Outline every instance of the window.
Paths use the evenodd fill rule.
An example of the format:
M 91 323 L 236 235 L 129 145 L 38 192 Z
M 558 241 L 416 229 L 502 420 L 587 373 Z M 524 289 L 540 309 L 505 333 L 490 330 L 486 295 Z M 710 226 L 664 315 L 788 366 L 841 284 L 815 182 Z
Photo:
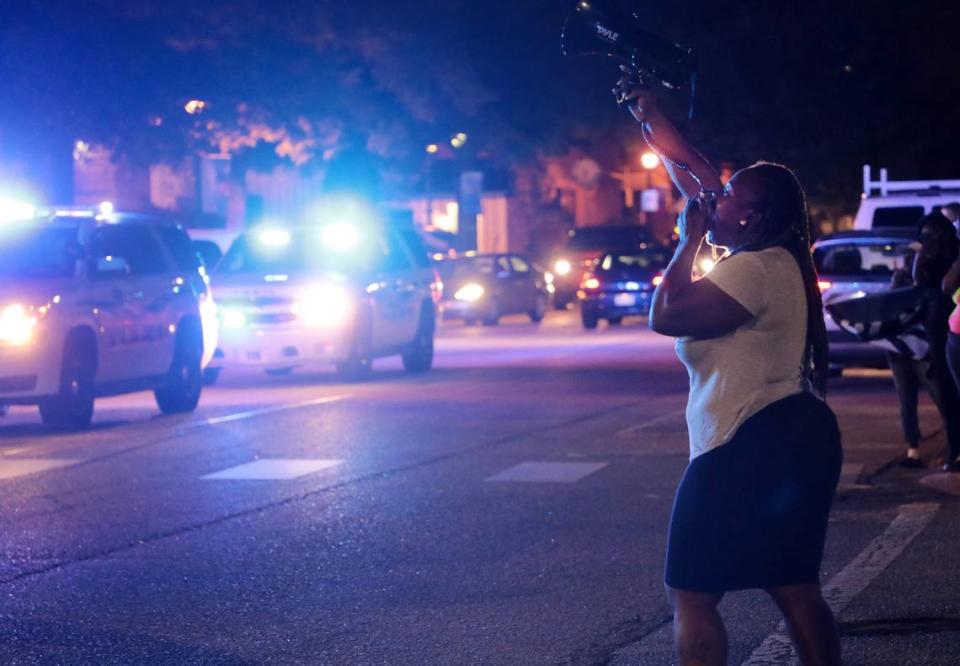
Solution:
M 72 277 L 75 271 L 77 260 L 81 257 L 82 251 L 77 241 L 77 228 L 51 227 L 38 227 L 21 234 L 12 230 L 6 231 L 0 237 L 0 278 L 4 281 Z
M 198 270 L 200 260 L 196 249 L 185 232 L 178 227 L 166 225 L 157 226 L 156 230 L 176 261 L 178 269 L 185 272 L 194 272 Z
M 878 208 L 874 211 L 873 226 L 878 228 L 883 227 L 896 227 L 905 228 L 916 227 L 923 216 L 925 212 L 923 206 L 904 206 L 902 207 L 882 207 Z
M 909 244 L 877 243 L 879 244 L 846 244 L 834 245 L 818 248 L 814 253 L 814 262 L 819 273 L 834 276 L 855 276 L 865 279 L 871 276 L 878 279 L 889 279 L 893 271 L 903 266 L 904 256 L 909 249 Z
M 131 275 L 158 275 L 167 271 L 168 267 L 162 247 L 148 228 L 140 225 L 125 225 L 106 226 L 99 229 L 94 237 L 92 245 L 94 258 L 112 256 L 123 258 L 129 264 Z
M 510 262 L 513 268 L 514 272 L 519 273 L 527 273 L 530 271 L 530 267 L 528 263 L 521 258 L 516 256 L 510 257 Z
M 503 272 L 510 273 L 511 271 L 511 267 L 510 260 L 504 256 L 499 256 L 496 261 L 498 274 Z

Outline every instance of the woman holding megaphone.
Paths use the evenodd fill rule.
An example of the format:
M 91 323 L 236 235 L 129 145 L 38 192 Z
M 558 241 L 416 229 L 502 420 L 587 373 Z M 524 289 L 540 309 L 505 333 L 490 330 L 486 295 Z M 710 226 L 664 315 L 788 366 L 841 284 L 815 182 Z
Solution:
M 810 248 L 811 234 L 804 193 L 791 169 L 763 161 L 736 172 L 725 186 L 703 156 L 688 144 L 657 107 L 653 96 L 630 67 L 613 91 L 640 124 L 648 144 L 659 154 L 688 203 L 680 218 L 680 243 L 653 297 L 649 326 L 656 332 L 675 337 L 678 356 L 688 370 L 691 383 L 687 409 L 691 461 L 678 488 L 669 533 L 665 580 L 673 608 L 676 648 L 682 665 L 727 663 L 727 637 L 717 606 L 726 591 L 761 588 L 770 594 L 782 612 L 802 664 L 840 664 L 839 636 L 832 612 L 822 597 L 819 576 L 829 512 L 840 475 L 842 452 L 836 417 L 823 400 L 827 375 L 827 342 L 819 288 Z M 709 275 L 695 282 L 691 273 L 702 241 L 724 249 L 724 255 Z

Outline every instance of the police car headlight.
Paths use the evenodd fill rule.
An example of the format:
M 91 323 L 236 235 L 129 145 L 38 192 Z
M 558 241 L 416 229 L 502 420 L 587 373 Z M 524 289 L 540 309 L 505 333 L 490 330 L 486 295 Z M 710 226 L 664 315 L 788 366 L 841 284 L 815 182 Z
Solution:
M 39 319 L 25 307 L 19 304 L 11 304 L 0 309 L 0 346 L 18 347 L 27 345 L 33 341 L 35 329 Z
M 454 298 L 459 301 L 474 302 L 480 299 L 483 295 L 485 290 L 482 285 L 470 283 L 457 290 L 454 295 Z
M 313 327 L 328 327 L 340 325 L 349 319 L 353 309 L 353 300 L 348 290 L 338 285 L 318 285 L 303 292 L 295 303 L 292 310 L 303 324 Z
M 569 261 L 564 259 L 559 259 L 554 265 L 554 273 L 561 276 L 569 274 L 572 269 L 572 265 Z
M 237 329 L 244 328 L 247 324 L 247 318 L 246 313 L 242 310 L 237 308 L 221 307 L 219 311 L 222 326 L 226 329 Z

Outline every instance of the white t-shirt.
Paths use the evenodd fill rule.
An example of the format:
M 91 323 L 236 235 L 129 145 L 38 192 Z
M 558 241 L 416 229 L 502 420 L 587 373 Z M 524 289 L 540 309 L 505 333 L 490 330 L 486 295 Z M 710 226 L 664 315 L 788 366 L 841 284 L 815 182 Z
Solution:
M 765 407 L 781 399 L 808 389 L 802 368 L 806 342 L 807 312 L 806 296 L 800 270 L 794 257 L 784 248 L 776 247 L 754 252 L 741 252 L 719 262 L 706 278 L 739 303 L 755 317 L 725 336 L 708 339 L 679 338 L 676 343 L 677 354 L 687 369 L 690 380 L 690 390 L 686 413 L 690 442 L 690 459 L 694 458 L 728 442 L 747 419 Z

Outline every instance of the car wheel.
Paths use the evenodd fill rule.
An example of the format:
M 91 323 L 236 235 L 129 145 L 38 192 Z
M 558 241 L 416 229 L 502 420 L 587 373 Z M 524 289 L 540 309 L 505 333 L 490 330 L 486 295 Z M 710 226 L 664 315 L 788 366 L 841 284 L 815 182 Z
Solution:
M 608 321 L 609 325 L 614 326 L 618 326 L 622 324 L 623 318 L 621 317 L 610 317 L 612 318 L 608 318 Z
M 177 335 L 174 356 L 168 375 L 167 385 L 154 391 L 156 401 L 163 414 L 177 414 L 195 411 L 200 399 L 203 385 L 203 375 L 202 364 L 203 346 L 202 335 L 196 326 L 182 325 Z
M 85 429 L 90 425 L 94 409 L 96 364 L 96 350 L 94 342 L 73 334 L 68 340 L 65 346 L 61 372 L 60 390 L 57 396 L 42 401 L 39 406 L 42 421 L 48 428 L 64 431 Z
M 541 294 L 537 296 L 534 308 L 529 313 L 531 321 L 535 323 L 540 323 L 544 317 L 548 306 L 546 297 Z
M 346 360 L 336 363 L 337 374 L 345 381 L 360 381 L 369 377 L 372 371 L 372 333 L 368 317 L 363 317 L 357 324 L 349 356 Z
M 585 329 L 596 329 L 598 324 L 598 318 L 595 313 L 583 312 L 582 311 L 581 316 L 582 324 Z
M 422 311 L 416 337 L 410 347 L 402 355 L 403 366 L 406 371 L 412 373 L 419 373 L 427 371 L 432 367 L 434 352 L 434 341 L 435 321 L 432 309 L 425 307 Z
M 222 368 L 213 368 L 209 367 L 204 369 L 203 374 L 203 386 L 214 386 L 219 380 Z
M 497 303 L 493 302 L 489 313 L 483 317 L 482 322 L 484 326 L 497 326 L 500 318 L 500 309 Z

